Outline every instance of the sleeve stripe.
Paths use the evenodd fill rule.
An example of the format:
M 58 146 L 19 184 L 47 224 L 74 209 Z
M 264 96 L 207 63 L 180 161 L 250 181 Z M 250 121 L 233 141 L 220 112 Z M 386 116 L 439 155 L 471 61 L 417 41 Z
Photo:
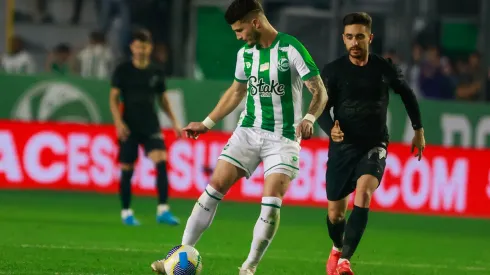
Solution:
M 303 81 L 307 81 L 308 80 L 312 77 L 316 76 L 320 74 L 319 71 L 311 71 L 311 72 L 307 74 L 302 77 L 301 77 Z
M 238 82 L 242 83 L 246 83 L 247 82 L 246 78 L 245 80 L 239 79 L 235 77 L 234 79 Z

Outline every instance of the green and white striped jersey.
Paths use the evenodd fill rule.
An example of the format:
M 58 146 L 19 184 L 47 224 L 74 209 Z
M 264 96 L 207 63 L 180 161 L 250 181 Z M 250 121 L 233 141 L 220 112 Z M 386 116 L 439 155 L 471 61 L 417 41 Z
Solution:
M 294 37 L 280 32 L 270 47 L 262 48 L 258 45 L 250 46 L 246 45 L 239 50 L 236 63 L 235 80 L 243 83 L 247 82 L 248 90 L 245 109 L 242 113 L 238 125 L 242 127 L 252 127 L 266 130 L 295 141 L 295 129 L 302 119 L 302 98 L 303 82 L 314 76 L 319 75 L 319 71 L 314 61 L 304 46 Z

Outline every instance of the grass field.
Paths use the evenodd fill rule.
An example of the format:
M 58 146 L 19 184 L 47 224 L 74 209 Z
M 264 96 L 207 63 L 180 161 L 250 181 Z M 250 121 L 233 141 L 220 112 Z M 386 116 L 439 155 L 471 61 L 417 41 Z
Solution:
M 155 200 L 151 198 L 134 198 L 134 206 L 137 216 L 143 224 L 139 227 L 125 227 L 120 222 L 117 196 L 77 193 L 34 191 L 0 191 L 0 274 L 81 274 L 152 274 L 149 266 L 152 261 L 163 257 L 169 249 L 180 242 L 184 225 L 172 227 L 155 224 Z M 372 274 L 381 275 L 490 274 L 490 220 L 455 219 L 371 213 L 369 227 L 353 260 L 355 274 L 365 275 Z M 287 275 L 314 274 L 325 274 L 324 263 L 331 246 L 324 221 L 325 210 L 284 206 L 281 212 L 281 226 L 272 245 L 257 271 L 257 275 L 276 274 Z M 237 270 L 248 253 L 253 227 L 260 209 L 260 205 L 225 202 L 220 205 L 216 219 L 197 247 L 203 256 L 204 274 L 217 275 L 239 274 Z M 193 201 L 174 200 L 172 205 L 175 213 L 185 221 L 193 206 Z

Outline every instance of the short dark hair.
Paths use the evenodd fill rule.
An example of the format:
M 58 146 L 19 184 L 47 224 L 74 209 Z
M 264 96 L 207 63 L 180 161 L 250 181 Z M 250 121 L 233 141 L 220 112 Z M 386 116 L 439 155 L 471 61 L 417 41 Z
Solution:
M 144 29 L 139 29 L 134 32 L 133 33 L 131 42 L 132 41 L 138 41 L 152 43 L 152 38 L 151 34 L 148 30 Z
M 243 20 L 249 13 L 254 12 L 263 12 L 262 6 L 258 0 L 234 0 L 230 5 L 226 11 L 225 16 L 227 23 L 231 25 L 238 21 Z
M 351 13 L 346 15 L 343 19 L 343 23 L 344 27 L 350 25 L 359 24 L 364 26 L 371 30 L 372 26 L 372 19 L 370 15 L 364 12 L 354 12 L 356 13 Z

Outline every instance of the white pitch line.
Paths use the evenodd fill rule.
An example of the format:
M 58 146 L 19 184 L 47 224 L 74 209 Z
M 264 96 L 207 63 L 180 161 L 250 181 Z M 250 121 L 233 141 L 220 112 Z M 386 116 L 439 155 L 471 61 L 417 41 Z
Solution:
M 356 265 L 383 266 L 404 267 L 416 269 L 448 269 L 455 270 L 453 269 L 468 271 L 480 272 L 485 271 L 490 271 L 490 266 L 464 266 L 444 265 L 420 263 L 416 264 L 391 262 L 359 261 L 354 261 L 353 264 Z M 139 249 L 127 248 L 105 247 L 66 246 L 54 245 L 24 244 L 21 244 L 20 248 L 37 248 L 42 249 L 65 250 L 105 251 L 114 252 L 145 253 L 161 253 L 164 251 L 157 249 Z M 324 263 L 325 259 L 319 259 L 296 257 L 265 255 L 266 258 L 277 260 L 298 261 L 316 263 Z M 228 258 L 241 259 L 244 257 L 231 254 L 219 253 L 210 253 L 206 252 L 200 254 L 207 256 L 221 258 Z M 103 275 L 101 274 L 85 274 L 63 273 L 57 273 L 60 275 Z M 174 247 L 174 245 L 166 244 L 160 244 L 164 247 Z

